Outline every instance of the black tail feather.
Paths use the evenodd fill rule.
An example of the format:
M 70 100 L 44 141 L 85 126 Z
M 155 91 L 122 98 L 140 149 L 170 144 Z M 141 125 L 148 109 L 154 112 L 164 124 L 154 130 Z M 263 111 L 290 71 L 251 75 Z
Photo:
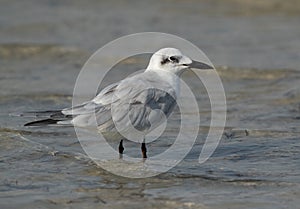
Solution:
M 35 111 L 29 112 L 15 113 L 9 114 L 13 116 L 29 117 L 33 117 L 38 119 L 38 120 L 26 123 L 24 126 L 41 126 L 54 125 L 59 123 L 57 122 L 63 122 L 58 125 L 64 125 L 71 124 L 67 122 L 70 122 L 72 118 L 72 116 L 70 115 L 64 115 L 61 110 L 49 110 L 45 111 Z
M 26 123 L 26 124 L 23 125 L 25 126 L 43 126 L 57 124 L 57 122 L 62 121 L 60 120 L 51 119 L 47 118 L 49 119 L 40 120 Z

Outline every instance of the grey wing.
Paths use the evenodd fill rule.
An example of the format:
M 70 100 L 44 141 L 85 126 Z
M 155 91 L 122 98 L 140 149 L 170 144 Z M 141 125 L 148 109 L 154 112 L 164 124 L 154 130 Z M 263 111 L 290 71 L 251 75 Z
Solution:
M 114 121 L 116 122 L 126 129 L 126 127 L 131 127 L 129 123 L 135 128 L 140 131 L 143 131 L 155 128 L 162 123 L 164 119 L 170 115 L 176 105 L 176 94 L 174 89 L 164 81 L 160 81 L 153 83 L 153 80 L 148 77 L 142 77 L 139 79 L 129 79 L 125 82 L 123 82 L 119 85 L 114 93 L 118 99 L 112 105 L 112 113 L 114 117 Z
M 81 126 L 89 126 L 100 125 L 105 123 L 111 119 L 110 110 L 110 105 L 113 100 L 113 93 L 118 85 L 120 83 L 115 83 L 110 85 L 105 88 L 92 100 L 74 107 L 62 109 L 62 113 L 66 115 L 72 115 L 73 117 L 72 121 L 70 122 L 74 125 Z M 92 116 L 95 114 L 96 116 L 96 120 L 97 124 L 95 124 L 95 119 L 94 121 Z
M 132 77 L 127 78 L 118 83 L 110 85 L 103 90 L 91 101 L 73 108 L 66 109 L 62 111 L 65 114 L 70 114 L 74 117 L 72 121 L 74 125 L 82 126 L 97 125 L 101 131 L 116 131 L 115 127 L 115 123 L 121 124 L 121 128 L 133 127 L 141 131 L 150 129 L 157 127 L 164 119 L 170 115 L 176 104 L 176 94 L 174 89 L 169 84 L 155 76 L 155 74 L 147 74 L 143 73 Z M 96 121 L 92 117 L 95 113 Z
M 71 124 L 79 126 L 92 126 L 96 125 L 100 127 L 100 129 L 112 130 L 115 128 L 112 118 L 112 114 L 114 114 L 114 121 L 119 122 L 121 121 L 124 125 L 124 128 L 129 127 L 128 124 L 129 123 L 139 130 L 146 130 L 159 125 L 165 117 L 169 116 L 176 104 L 176 94 L 173 88 L 164 81 L 159 79 L 155 74 L 148 73 L 144 73 L 122 80 L 121 82 L 112 84 L 104 89 L 92 100 L 77 106 L 70 108 L 66 108 L 60 111 L 50 111 L 40 112 L 46 119 L 29 123 L 28 125 L 66 124 Z M 96 121 L 92 119 L 95 113 Z M 54 115 L 56 119 L 52 119 Z
M 174 108 L 176 104 L 176 100 L 175 96 L 168 92 L 158 89 L 151 88 L 153 89 L 149 89 L 142 91 L 134 101 L 130 103 L 129 110 L 129 117 L 133 126 L 138 130 L 142 131 L 145 130 L 153 129 L 160 125 L 164 120 L 166 118 L 170 115 Z M 146 100 L 142 99 L 146 96 Z
M 94 113 L 94 112 L 99 110 L 105 106 L 111 103 L 112 94 L 115 90 L 118 85 L 118 83 L 115 83 L 110 85 L 105 88 L 92 100 L 76 106 L 68 108 L 63 109 L 62 112 L 63 114 L 68 115 L 78 115 Z

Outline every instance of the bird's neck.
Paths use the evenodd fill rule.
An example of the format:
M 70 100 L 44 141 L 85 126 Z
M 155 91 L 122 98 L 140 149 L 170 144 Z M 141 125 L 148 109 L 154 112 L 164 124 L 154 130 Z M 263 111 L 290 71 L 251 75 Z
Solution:
M 179 75 L 176 74 L 165 70 L 158 70 L 148 69 L 145 71 L 149 71 L 154 72 L 161 78 L 165 81 L 170 84 L 175 91 L 177 96 L 179 96 L 180 90 L 180 79 Z

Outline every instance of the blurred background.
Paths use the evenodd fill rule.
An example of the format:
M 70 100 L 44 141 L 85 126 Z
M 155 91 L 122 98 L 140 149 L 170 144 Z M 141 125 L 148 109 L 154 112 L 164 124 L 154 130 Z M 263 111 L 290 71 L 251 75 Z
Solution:
M 300 184 L 300 89 L 299 85 L 300 71 L 300 0 L 281 0 L 195 0 L 131 1 L 113 0 L 109 1 L 87 0 L 30 0 L 24 1 L 0 0 L 0 176 L 0 208 L 200 208 L 299 208 Z M 204 121 L 198 139 L 194 148 L 180 165 L 170 171 L 155 178 L 138 180 L 126 179 L 115 176 L 103 170 L 85 157 L 72 128 L 44 128 L 27 129 L 22 126 L 29 119 L 10 117 L 9 113 L 27 110 L 42 110 L 63 108 L 71 104 L 73 88 L 78 74 L 85 61 L 99 48 L 119 37 L 138 32 L 162 32 L 174 34 L 190 41 L 200 48 L 210 59 L 215 66 L 223 82 L 226 93 L 228 106 L 228 116 L 226 132 L 217 150 L 210 160 L 200 166 L 197 161 L 210 120 L 209 105 L 205 89 L 197 89 L 196 81 L 190 81 L 195 89 Z M 111 74 L 111 80 L 107 79 L 108 84 L 135 70 L 147 65 L 147 60 L 141 58 L 125 62 L 123 66 L 124 74 Z M 165 138 L 172 138 L 172 131 L 166 131 Z M 153 151 L 157 145 L 151 143 L 148 148 Z M 159 143 L 160 147 L 168 147 L 167 143 Z M 189 79 L 190 74 L 186 74 L 184 79 Z

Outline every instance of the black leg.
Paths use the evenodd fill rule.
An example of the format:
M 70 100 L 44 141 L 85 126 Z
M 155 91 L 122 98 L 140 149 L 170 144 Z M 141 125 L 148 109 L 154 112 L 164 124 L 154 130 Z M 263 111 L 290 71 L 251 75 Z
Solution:
M 141 146 L 142 156 L 144 159 L 147 158 L 147 153 L 146 155 L 147 151 L 146 144 L 144 140 Z
M 119 148 L 119 154 L 123 154 L 124 150 L 123 144 L 123 140 L 121 140 L 119 144 L 118 150 Z

